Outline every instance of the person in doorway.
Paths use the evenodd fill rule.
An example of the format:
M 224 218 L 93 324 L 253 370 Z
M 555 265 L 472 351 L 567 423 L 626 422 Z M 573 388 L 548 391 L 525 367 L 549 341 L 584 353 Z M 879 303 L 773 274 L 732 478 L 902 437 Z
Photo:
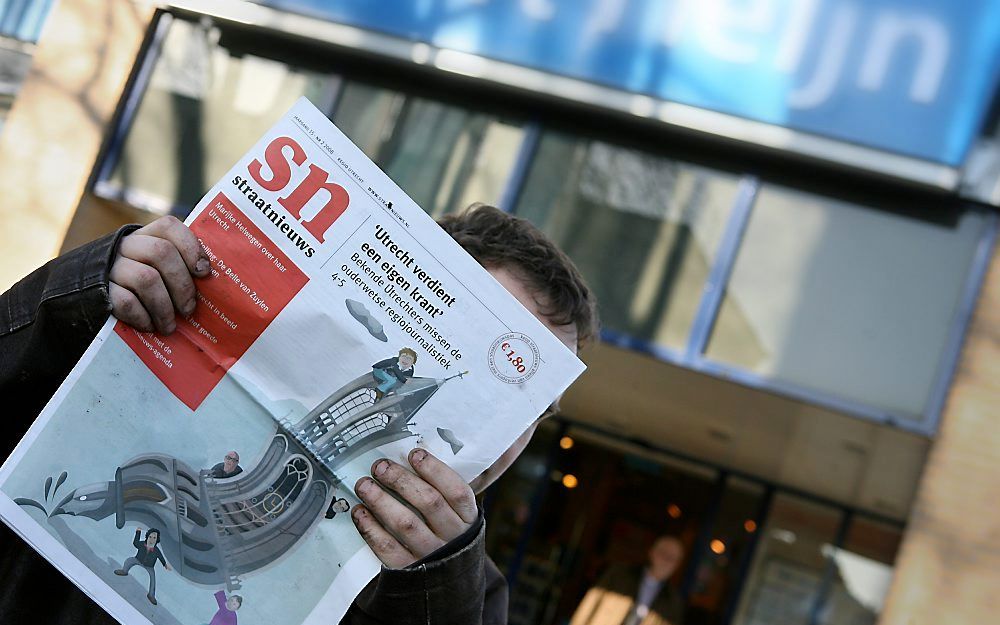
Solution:
M 223 479 L 235 476 L 243 472 L 242 468 L 239 464 L 240 457 L 236 451 L 230 451 L 225 456 L 222 462 L 214 465 L 210 471 L 211 478 L 219 479 Z
M 115 575 L 122 576 L 127 576 L 131 568 L 138 564 L 146 570 L 149 580 L 147 598 L 152 605 L 157 605 L 155 594 L 156 586 L 155 565 L 158 560 L 168 572 L 173 568 L 168 564 L 158 546 L 160 535 L 159 529 L 149 528 L 143 540 L 141 537 L 141 530 L 136 528 L 133 544 L 137 551 L 135 556 L 126 559 L 122 567 L 114 571 Z
M 8 454 L 94 338 L 109 313 L 136 329 L 171 334 L 176 328 L 176 315 L 191 315 L 198 301 L 194 279 L 211 279 L 208 259 L 194 234 L 178 220 L 168 216 L 141 228 L 131 226 L 61 256 L 30 275 L 0 296 L 0 392 L 9 399 L 2 437 Z M 354 484 L 361 501 L 350 513 L 359 533 L 384 565 L 379 575 L 361 591 L 341 621 L 343 625 L 446 623 L 453 625 L 498 625 L 507 623 L 507 587 L 502 575 L 485 553 L 485 524 L 475 498 L 511 466 L 527 445 L 539 421 L 533 422 L 496 462 L 467 484 L 456 471 L 423 449 L 412 449 L 404 464 L 381 458 L 373 464 L 371 474 Z M 568 257 L 530 223 L 493 207 L 478 205 L 439 220 L 440 226 L 565 345 L 574 352 L 597 334 L 597 314 L 593 295 Z M 114 621 L 5 528 L 0 528 L 0 585 L 8 591 L 0 600 L 0 622 L 31 622 L 37 625 L 113 625 Z M 52 608 L 39 617 L 37 604 L 45 601 Z
M 648 563 L 644 566 L 626 566 L 612 565 L 586 594 L 570 621 L 570 625 L 680 625 L 683 614 L 683 603 L 677 591 L 669 582 L 670 577 L 675 573 L 684 556 L 683 544 L 677 537 L 665 535 L 656 539 L 648 551 Z

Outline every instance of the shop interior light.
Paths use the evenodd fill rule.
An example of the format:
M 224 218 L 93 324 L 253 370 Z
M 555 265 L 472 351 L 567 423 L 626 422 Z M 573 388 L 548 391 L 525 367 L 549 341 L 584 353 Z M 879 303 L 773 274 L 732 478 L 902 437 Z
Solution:
M 571 449 L 574 445 L 575 441 L 571 437 L 567 436 L 563 436 L 560 440 L 559 444 L 562 449 L 566 450 Z
M 726 547 L 724 542 L 718 539 L 711 540 L 710 546 L 711 550 L 716 554 L 720 555 L 725 553 Z
M 746 532 L 751 533 L 755 532 L 757 528 L 757 525 L 755 521 L 751 519 L 747 519 L 744 524 L 744 528 Z
M 682 512 L 680 508 L 675 504 L 672 503 L 668 506 L 667 511 L 668 515 L 673 519 L 678 519 L 682 516 Z
M 787 544 L 791 544 L 795 543 L 797 539 L 797 535 L 792 531 L 780 528 L 776 528 L 770 532 L 772 538 L 779 541 Z
M 563 476 L 562 483 L 567 489 L 575 488 L 578 484 L 578 479 L 572 474 L 567 474 Z

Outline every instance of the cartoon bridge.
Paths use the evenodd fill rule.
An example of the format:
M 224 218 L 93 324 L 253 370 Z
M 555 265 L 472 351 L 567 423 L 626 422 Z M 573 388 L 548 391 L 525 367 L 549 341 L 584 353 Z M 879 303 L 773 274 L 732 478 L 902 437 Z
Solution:
M 284 558 L 323 517 L 340 482 L 335 470 L 358 455 L 387 443 L 415 435 L 408 428 L 414 415 L 448 379 L 411 378 L 394 392 L 376 401 L 375 379 L 370 372 L 341 387 L 296 423 L 279 420 L 277 430 L 256 466 L 236 476 L 222 479 L 212 478 L 208 470 L 196 471 L 184 462 L 166 454 L 152 453 L 135 457 L 117 469 L 113 480 L 77 488 L 66 496 L 50 514 L 87 517 L 97 521 L 114 516 L 117 528 L 133 523 L 161 529 L 161 551 L 179 574 L 193 583 L 216 587 L 224 584 L 230 592 L 240 588 L 242 576 L 261 571 Z

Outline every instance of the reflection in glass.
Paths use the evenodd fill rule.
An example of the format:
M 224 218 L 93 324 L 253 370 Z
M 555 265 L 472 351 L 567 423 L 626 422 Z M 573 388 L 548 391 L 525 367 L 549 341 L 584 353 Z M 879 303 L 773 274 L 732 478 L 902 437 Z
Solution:
M 531 525 L 532 506 L 539 489 L 546 488 L 557 497 L 567 489 L 557 487 L 554 475 L 550 474 L 550 455 L 556 443 L 559 427 L 553 420 L 541 423 L 525 450 L 514 464 L 491 488 L 486 498 L 488 505 L 486 545 L 488 552 L 505 576 L 509 575 L 518 557 L 517 551 L 527 532 L 534 530 L 527 550 L 520 562 L 518 575 L 509 604 L 509 622 L 513 625 L 527 625 L 535 622 L 542 610 L 555 573 L 558 550 L 546 540 L 550 528 L 543 522 Z
M 748 550 L 751 546 L 756 532 L 756 518 L 761 512 L 761 507 L 764 497 L 764 488 L 758 484 L 730 476 L 726 481 L 715 522 L 711 529 L 710 550 L 703 554 L 697 565 L 694 582 L 688 598 L 687 625 L 718 625 L 724 622 L 727 607 L 738 584 L 744 558 L 748 558 Z
M 474 202 L 498 203 L 522 141 L 523 129 L 519 126 L 482 113 L 355 82 L 348 82 L 344 86 L 333 117 L 334 122 L 419 205 L 434 217 L 462 208 Z
M 737 625 L 809 625 L 812 611 L 818 599 L 827 562 L 824 550 L 834 543 L 842 515 L 837 509 L 779 493 L 773 500 L 767 522 L 762 529 L 757 549 L 737 614 L 733 622 Z
M 247 54 L 230 52 L 220 40 L 217 28 L 175 19 L 169 29 L 133 122 L 125 139 L 121 155 L 102 191 L 123 194 L 127 202 L 162 214 L 173 210 L 185 216 L 212 184 L 223 175 L 300 96 L 305 95 L 317 104 L 322 102 L 331 86 L 329 77 L 277 61 Z
M 529 517 L 532 496 L 541 481 L 546 477 L 547 457 L 558 431 L 558 425 L 553 421 L 544 421 L 539 426 L 521 456 L 489 491 L 486 497 L 489 527 L 486 538 L 487 550 L 503 571 L 513 558 L 517 544 L 526 528 Z
M 750 219 L 707 352 L 710 359 L 739 366 L 769 378 L 847 398 L 893 413 L 922 419 L 934 383 L 974 253 L 986 225 L 985 215 L 970 210 L 957 216 L 953 223 L 933 223 L 775 187 L 765 187 L 760 193 Z M 734 321 L 749 323 L 740 332 L 734 332 Z
M 900 528 L 864 518 L 858 517 L 853 520 L 842 548 L 829 547 L 828 556 L 833 558 L 836 571 L 831 589 L 819 614 L 819 625 L 875 625 L 880 614 L 892 579 L 895 558 L 902 535 Z
M 517 557 L 514 548 L 525 531 L 525 552 L 510 592 L 510 625 L 554 625 L 567 622 L 590 589 L 610 566 L 642 566 L 647 560 L 648 549 L 658 535 L 667 534 L 679 537 L 689 551 L 710 504 L 717 472 L 704 466 L 672 461 L 664 456 L 638 453 L 635 448 L 581 431 L 572 433 L 574 444 L 567 449 L 560 446 L 558 435 L 545 431 L 547 450 L 535 446 L 534 439 L 526 452 L 496 484 L 490 497 L 493 501 L 487 520 L 487 549 L 505 575 Z M 547 487 L 534 524 L 529 524 L 531 498 L 540 483 Z M 684 563 L 669 581 L 677 589 L 683 577 Z M 563 481 L 568 474 L 577 477 L 576 487 L 567 489 Z M 547 466 L 543 454 L 550 454 L 552 464 Z
M 683 350 L 736 193 L 738 178 L 610 144 L 548 132 L 542 138 L 516 211 L 550 235 L 576 262 L 601 302 L 603 324 L 614 331 Z
M 172 211 L 185 215 L 214 181 L 221 177 L 282 114 L 303 94 L 320 107 L 329 106 L 339 79 L 292 64 L 228 49 L 219 29 L 182 20 L 172 21 L 119 157 L 109 178 L 98 189 L 103 195 L 122 196 L 131 204 L 162 213 Z M 342 84 L 333 121 L 425 210 L 435 217 L 477 201 L 498 203 L 519 150 L 523 134 L 521 126 L 482 113 L 355 82 Z

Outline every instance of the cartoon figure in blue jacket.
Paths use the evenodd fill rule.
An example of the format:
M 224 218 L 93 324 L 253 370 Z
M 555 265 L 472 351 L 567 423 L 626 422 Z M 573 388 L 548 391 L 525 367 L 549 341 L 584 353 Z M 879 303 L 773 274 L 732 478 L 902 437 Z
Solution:
M 373 365 L 373 376 L 376 382 L 377 395 L 376 400 L 380 399 L 403 384 L 414 375 L 414 365 L 417 359 L 416 351 L 405 347 L 399 350 L 397 358 L 389 358 L 378 362 Z

